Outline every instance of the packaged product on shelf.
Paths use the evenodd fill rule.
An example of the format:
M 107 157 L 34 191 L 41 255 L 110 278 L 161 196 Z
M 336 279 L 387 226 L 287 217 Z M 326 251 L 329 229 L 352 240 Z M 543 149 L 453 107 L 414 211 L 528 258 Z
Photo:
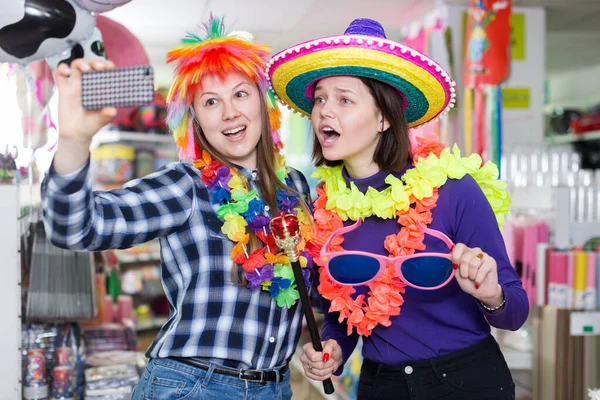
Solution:
M 177 160 L 177 155 L 174 149 L 156 149 L 155 153 L 154 170 L 158 170 L 169 163 Z
M 65 366 L 56 366 L 53 371 L 53 380 L 51 394 L 51 398 L 54 400 L 73 400 L 75 397 L 75 373 L 73 367 Z
M 85 363 L 85 351 L 81 335 L 81 330 L 77 324 L 73 323 L 63 324 L 30 324 L 23 327 L 23 394 L 25 399 L 43 399 L 50 398 L 59 400 L 78 399 L 83 399 L 83 367 Z
M 128 388 L 132 390 L 139 380 L 139 375 L 135 365 L 125 364 L 119 364 L 117 365 L 113 365 L 87 368 L 85 372 L 86 384 L 86 397 L 92 392 L 97 390 L 116 389 Z
M 94 171 L 95 179 L 100 183 L 106 184 L 123 183 L 132 179 L 134 175 L 134 170 L 135 150 L 133 147 L 121 144 L 103 144 L 92 151 L 91 157 L 93 165 L 92 171 Z
M 153 149 L 143 148 L 136 149 L 135 162 L 135 167 L 136 169 L 135 174 L 137 178 L 141 178 L 154 172 L 155 159 L 155 155 Z
M 118 324 L 116 323 L 110 323 L 97 326 L 88 326 L 84 327 L 84 336 L 88 355 L 90 356 L 98 352 L 107 351 L 122 350 L 137 351 L 138 344 L 136 332 L 132 325 L 125 323 Z
M 47 376 L 46 357 L 46 353 L 44 349 L 36 348 L 26 350 L 25 367 L 25 371 L 23 383 L 23 395 L 25 399 L 48 399 L 49 389 Z

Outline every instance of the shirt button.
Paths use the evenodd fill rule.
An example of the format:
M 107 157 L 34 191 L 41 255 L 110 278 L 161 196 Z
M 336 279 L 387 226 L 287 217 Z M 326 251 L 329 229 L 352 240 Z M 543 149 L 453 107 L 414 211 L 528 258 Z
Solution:
M 255 179 L 256 179 L 257 175 L 257 173 L 256 172 L 252 172 L 252 178 Z
M 413 367 L 409 366 L 406 366 L 404 370 L 404 372 L 408 375 L 409 375 L 413 373 Z
M 269 340 L 270 343 L 274 343 L 275 342 L 275 338 L 274 337 L 270 337 Z

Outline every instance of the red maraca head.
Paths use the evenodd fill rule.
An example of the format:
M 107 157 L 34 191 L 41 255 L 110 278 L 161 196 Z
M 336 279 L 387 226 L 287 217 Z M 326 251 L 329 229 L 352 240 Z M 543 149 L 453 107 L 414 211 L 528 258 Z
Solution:
M 270 225 L 271 231 L 275 239 L 283 240 L 290 237 L 296 237 L 299 233 L 299 225 L 297 217 L 293 214 L 288 212 L 280 212 L 271 220 Z
M 270 221 L 270 226 L 272 234 L 278 246 L 285 250 L 288 257 L 291 262 L 296 262 L 298 259 L 298 254 L 296 250 L 296 245 L 300 242 L 299 226 L 298 219 L 294 214 L 287 212 L 280 212 Z

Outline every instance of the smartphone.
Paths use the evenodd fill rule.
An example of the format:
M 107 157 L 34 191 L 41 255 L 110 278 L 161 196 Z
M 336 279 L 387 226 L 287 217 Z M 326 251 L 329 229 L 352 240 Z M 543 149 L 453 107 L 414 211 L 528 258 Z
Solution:
M 82 74 L 82 104 L 84 109 L 89 110 L 97 110 L 107 107 L 134 107 L 146 105 L 152 102 L 154 98 L 154 75 L 152 67 L 148 65 L 132 66 L 116 68 L 108 70 L 92 71 L 86 72 Z

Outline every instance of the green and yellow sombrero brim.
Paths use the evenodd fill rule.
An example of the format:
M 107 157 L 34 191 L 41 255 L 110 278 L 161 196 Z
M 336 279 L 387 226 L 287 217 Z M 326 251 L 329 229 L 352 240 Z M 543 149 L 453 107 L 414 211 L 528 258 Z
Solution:
M 455 83 L 443 69 L 431 59 L 415 50 L 384 38 L 361 35 L 337 35 L 306 42 L 281 51 L 272 58 L 267 66 L 266 75 L 272 88 L 281 101 L 292 109 L 309 117 L 312 111 L 314 83 L 324 77 L 346 75 L 371 78 L 388 84 L 398 89 L 406 100 L 405 115 L 409 127 L 413 128 L 433 120 L 453 107 L 455 94 Z

